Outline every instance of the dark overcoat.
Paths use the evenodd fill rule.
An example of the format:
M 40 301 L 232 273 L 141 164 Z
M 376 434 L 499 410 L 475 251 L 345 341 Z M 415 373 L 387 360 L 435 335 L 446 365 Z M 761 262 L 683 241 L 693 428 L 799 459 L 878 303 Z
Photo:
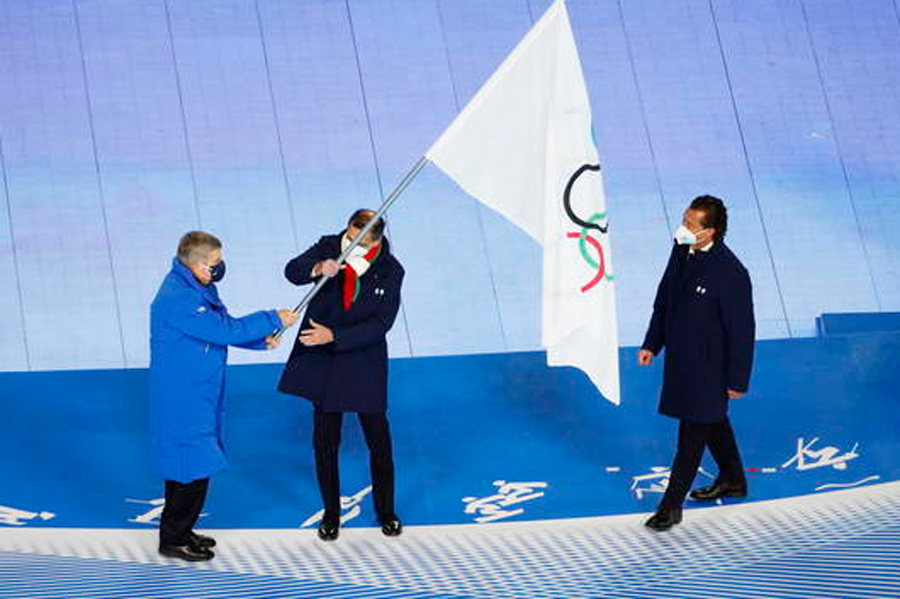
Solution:
M 724 243 L 716 242 L 707 252 L 697 251 L 691 254 L 688 246 L 675 245 L 657 291 L 652 318 L 642 348 L 657 354 L 665 347 L 664 378 L 659 405 L 659 413 L 693 422 L 719 422 L 727 416 L 728 404 L 727 389 L 744 392 L 748 390 L 754 352 L 755 330 L 751 282 L 747 270 Z
M 334 342 L 318 346 L 304 346 L 297 337 L 279 384 L 279 391 L 308 399 L 325 412 L 355 412 L 370 413 L 385 412 L 387 405 L 388 353 L 386 336 L 393 324 L 400 306 L 404 269 L 391 252 L 387 238 L 382 238 L 382 251 L 359 281 L 359 294 L 349 310 L 344 309 L 342 300 L 343 272 L 327 281 L 311 302 L 302 320 L 300 330 L 308 328 L 310 319 L 333 330 Z M 316 263 L 328 259 L 336 259 L 341 253 L 341 234 L 323 237 L 313 246 L 285 266 L 285 277 L 297 286 L 313 283 L 312 270 Z

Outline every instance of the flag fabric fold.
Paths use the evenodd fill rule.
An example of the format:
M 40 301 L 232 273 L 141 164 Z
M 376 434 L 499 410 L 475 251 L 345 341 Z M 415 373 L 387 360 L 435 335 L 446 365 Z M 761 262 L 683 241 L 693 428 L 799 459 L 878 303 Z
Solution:
M 550 366 L 570 365 L 583 370 L 606 398 L 617 405 L 620 400 L 614 277 L 610 249 L 608 217 L 598 156 L 592 135 L 590 105 L 582 69 L 564 0 L 556 0 L 426 153 L 426 157 L 456 182 L 467 193 L 512 221 L 543 247 L 542 343 L 546 348 Z

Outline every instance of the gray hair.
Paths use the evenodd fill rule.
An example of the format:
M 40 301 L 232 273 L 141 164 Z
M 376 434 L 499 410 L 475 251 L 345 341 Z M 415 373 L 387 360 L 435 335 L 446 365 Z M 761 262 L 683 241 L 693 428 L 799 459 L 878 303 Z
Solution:
M 177 255 L 180 262 L 185 265 L 195 264 L 205 261 L 211 252 L 217 249 L 221 249 L 222 245 L 219 239 L 213 235 L 202 231 L 191 231 L 182 236 L 178 246 Z

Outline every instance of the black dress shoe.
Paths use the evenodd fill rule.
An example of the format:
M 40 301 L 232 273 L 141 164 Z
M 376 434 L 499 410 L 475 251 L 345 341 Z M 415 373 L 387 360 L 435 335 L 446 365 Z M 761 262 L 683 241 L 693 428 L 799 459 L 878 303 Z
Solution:
M 196 533 L 192 531 L 190 534 L 190 542 L 200 547 L 205 548 L 211 548 L 216 546 L 216 542 L 214 538 Z
M 390 537 L 394 536 L 398 536 L 402 533 L 403 527 L 401 522 L 397 516 L 393 514 L 385 517 L 379 518 L 379 521 L 383 534 Z
M 216 555 L 209 549 L 190 542 L 185 545 L 159 545 L 159 554 L 167 557 L 178 558 L 189 562 L 206 561 L 213 559 Z
M 740 498 L 746 497 L 748 493 L 746 480 L 740 483 L 732 483 L 721 481 L 715 481 L 712 485 L 695 490 L 690 493 L 690 497 L 697 501 L 714 501 L 723 497 Z
M 652 529 L 660 531 L 667 530 L 676 524 L 679 524 L 682 520 L 682 508 L 659 508 L 656 513 L 645 522 L 646 526 Z
M 339 519 L 324 518 L 320 524 L 317 533 L 319 538 L 324 541 L 332 541 L 337 539 L 339 535 Z

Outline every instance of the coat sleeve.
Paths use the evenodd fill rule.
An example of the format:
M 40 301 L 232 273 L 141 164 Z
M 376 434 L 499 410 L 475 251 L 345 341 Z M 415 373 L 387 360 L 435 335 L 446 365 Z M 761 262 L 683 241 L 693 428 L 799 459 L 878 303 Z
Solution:
M 236 347 L 251 350 L 267 350 L 266 336 L 249 342 L 233 344 Z M 279 323 L 277 328 L 281 329 L 281 320 L 277 315 L 277 311 L 273 311 L 276 313 L 276 319 Z M 227 308 L 224 312 L 228 315 Z
M 675 270 L 676 248 L 673 248 L 668 264 L 659 284 L 653 306 L 653 312 L 650 323 L 641 347 L 652 352 L 654 355 L 658 355 L 665 345 L 665 321 L 668 298 L 668 289 Z
M 289 261 L 285 267 L 284 275 L 292 283 L 299 286 L 311 283 L 314 279 L 311 274 L 314 267 L 320 261 L 331 258 L 334 259 L 338 258 L 329 247 L 326 237 L 322 237 L 318 242 L 296 257 Z
M 169 325 L 187 335 L 205 342 L 223 346 L 249 344 L 263 339 L 280 327 L 280 320 L 275 310 L 256 312 L 240 318 L 231 317 L 226 311 L 216 311 L 209 309 L 198 311 L 195 301 L 186 297 L 177 302 L 166 320 Z
M 336 328 L 333 332 L 334 336 L 333 349 L 337 352 L 351 351 L 381 342 L 393 325 L 400 305 L 402 281 L 404 276 L 402 267 L 384 283 L 385 297 L 375 315 L 361 322 L 349 326 Z
M 748 391 L 754 354 L 755 340 L 755 321 L 753 309 L 752 286 L 749 275 L 742 267 L 735 275 L 728 294 L 723 296 L 721 305 L 728 355 L 727 385 L 729 389 L 740 392 Z

